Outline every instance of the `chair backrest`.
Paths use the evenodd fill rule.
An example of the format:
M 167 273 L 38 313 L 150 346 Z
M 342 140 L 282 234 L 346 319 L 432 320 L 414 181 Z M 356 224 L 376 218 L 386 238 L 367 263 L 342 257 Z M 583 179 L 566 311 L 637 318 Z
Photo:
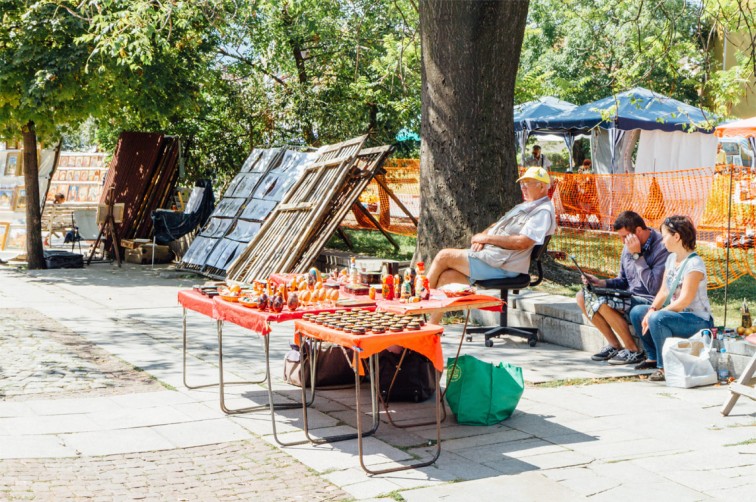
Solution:
M 537 276 L 535 281 L 531 281 L 530 286 L 533 287 L 538 285 L 542 282 L 543 278 L 542 258 L 547 249 L 551 236 L 545 236 L 543 244 L 535 245 L 531 253 L 531 264 L 534 263 L 536 264 L 537 272 Z

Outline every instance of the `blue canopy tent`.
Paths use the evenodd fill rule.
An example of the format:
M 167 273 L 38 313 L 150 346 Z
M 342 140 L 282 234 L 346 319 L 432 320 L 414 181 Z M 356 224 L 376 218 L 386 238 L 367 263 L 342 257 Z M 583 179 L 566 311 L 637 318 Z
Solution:
M 542 133 L 533 130 L 532 124 L 536 120 L 570 111 L 576 109 L 577 105 L 551 97 L 545 97 L 532 101 L 515 106 L 514 111 L 514 126 L 516 141 L 520 148 L 524 165 L 526 154 L 525 147 L 528 137 L 532 134 L 550 134 L 548 133 Z M 571 134 L 566 134 L 559 132 L 557 134 L 563 137 L 570 154 L 570 166 L 572 163 L 572 147 L 574 143 L 574 136 Z
M 711 134 L 714 130 L 707 116 L 698 108 L 641 87 L 636 88 L 580 106 L 568 111 L 540 118 L 530 121 L 530 125 L 535 132 L 547 134 L 585 134 L 598 129 L 606 130 L 609 137 L 609 148 L 611 156 L 611 171 L 615 171 L 617 148 L 626 131 L 637 130 L 647 131 L 684 132 L 695 130 L 702 133 Z

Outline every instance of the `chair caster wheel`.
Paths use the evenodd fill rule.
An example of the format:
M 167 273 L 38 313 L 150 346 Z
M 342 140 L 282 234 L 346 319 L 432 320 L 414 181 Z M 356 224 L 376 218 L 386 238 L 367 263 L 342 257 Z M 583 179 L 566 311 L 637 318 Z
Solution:
M 485 339 L 485 346 L 490 348 L 491 347 L 494 345 L 492 340 L 491 339 L 487 339 L 486 341 Z
M 537 343 L 537 341 L 535 340 L 531 340 L 528 342 L 530 347 L 535 347 Z

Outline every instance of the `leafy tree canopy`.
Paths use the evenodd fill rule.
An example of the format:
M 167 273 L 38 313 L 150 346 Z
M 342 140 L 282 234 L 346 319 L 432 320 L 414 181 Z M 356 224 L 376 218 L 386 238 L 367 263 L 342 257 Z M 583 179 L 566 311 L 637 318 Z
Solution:
M 756 29 L 752 2 L 731 0 L 531 0 L 519 74 L 516 102 L 524 102 L 538 97 L 550 95 L 581 104 L 605 97 L 610 92 L 619 92 L 635 86 L 642 86 L 684 101 L 703 106 L 725 116 L 736 102 L 744 96 L 744 85 L 753 81 L 755 61 Z M 747 44 L 738 55 L 738 65 L 725 71 L 721 67 L 721 62 L 713 60 L 715 41 L 732 33 L 743 34 Z

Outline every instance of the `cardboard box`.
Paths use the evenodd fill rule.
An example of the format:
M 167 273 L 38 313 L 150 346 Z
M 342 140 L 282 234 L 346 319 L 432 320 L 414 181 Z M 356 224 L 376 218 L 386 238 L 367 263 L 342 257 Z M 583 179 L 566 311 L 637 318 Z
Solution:
M 121 239 L 121 245 L 126 249 L 136 249 L 141 246 L 147 244 L 151 244 L 152 241 L 149 239 Z
M 173 260 L 173 254 L 169 246 L 161 245 L 154 245 L 150 243 L 151 244 L 144 244 L 134 249 L 125 249 L 125 261 L 129 263 L 140 264 L 151 264 L 153 261 L 153 247 L 154 249 L 154 263 L 167 263 Z

